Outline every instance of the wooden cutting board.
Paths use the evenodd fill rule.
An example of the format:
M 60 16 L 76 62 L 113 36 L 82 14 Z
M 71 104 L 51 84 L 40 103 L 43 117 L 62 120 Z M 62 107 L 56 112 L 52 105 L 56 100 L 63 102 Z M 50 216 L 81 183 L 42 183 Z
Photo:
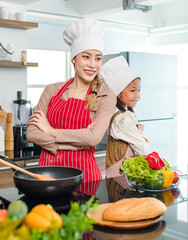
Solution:
M 131 222 L 119 222 L 107 221 L 102 219 L 102 214 L 104 210 L 112 204 L 113 203 L 105 203 L 107 204 L 102 204 L 98 206 L 100 207 L 96 209 L 95 212 L 88 212 L 87 215 L 88 217 L 93 219 L 95 220 L 97 225 L 104 227 L 107 227 L 119 229 L 139 229 L 148 227 L 153 225 L 157 223 L 161 220 L 162 216 L 157 217 L 157 218 L 146 220 Z

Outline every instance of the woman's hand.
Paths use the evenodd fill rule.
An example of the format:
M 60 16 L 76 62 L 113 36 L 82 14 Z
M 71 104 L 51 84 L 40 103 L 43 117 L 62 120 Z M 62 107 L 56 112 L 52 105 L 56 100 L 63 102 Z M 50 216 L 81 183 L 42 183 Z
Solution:
M 56 129 L 52 128 L 45 115 L 42 111 L 38 110 L 35 110 L 31 116 L 29 118 L 28 125 L 33 125 L 37 126 L 40 130 L 53 136 L 56 136 Z

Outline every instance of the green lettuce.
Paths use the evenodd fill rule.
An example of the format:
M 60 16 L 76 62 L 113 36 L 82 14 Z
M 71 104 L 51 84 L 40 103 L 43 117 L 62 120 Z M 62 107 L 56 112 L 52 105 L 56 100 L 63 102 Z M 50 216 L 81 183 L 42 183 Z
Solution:
M 127 177 L 129 181 L 139 181 L 139 183 L 143 183 L 145 178 L 149 178 L 152 177 L 151 174 L 152 170 L 149 166 L 149 164 L 147 160 L 145 160 L 146 155 L 141 155 L 143 156 L 136 157 L 132 157 L 125 159 L 125 160 L 123 164 L 119 166 L 119 168 Z

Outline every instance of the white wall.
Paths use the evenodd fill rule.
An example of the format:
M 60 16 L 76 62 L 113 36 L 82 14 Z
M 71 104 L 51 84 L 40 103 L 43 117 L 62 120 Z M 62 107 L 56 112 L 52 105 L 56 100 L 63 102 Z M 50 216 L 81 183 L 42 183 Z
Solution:
M 37 49 L 41 49 L 60 50 L 69 51 L 69 46 L 66 45 L 62 37 L 62 34 L 66 26 L 70 24 L 70 19 L 66 20 L 62 19 L 46 19 L 34 16 L 28 16 L 27 20 L 33 22 L 39 22 L 39 28 L 30 30 L 21 30 L 5 28 L 0 28 L 0 40 L 3 44 L 12 43 L 14 47 L 14 54 L 12 57 L 13 61 L 21 61 L 21 51 L 25 50 L 29 48 Z M 144 44 L 145 44 L 146 32 L 144 28 L 138 29 L 131 28 L 125 29 L 124 26 L 106 24 L 107 28 L 105 44 L 105 52 L 106 54 L 132 50 L 138 51 L 142 51 Z M 16 93 L 18 91 L 23 91 L 23 98 L 26 98 L 27 80 L 27 68 L 24 69 L 20 68 L 4 68 L 0 67 L 0 103 L 5 111 L 12 112 L 13 110 L 12 100 L 15 100 L 17 96 Z M 4 5 L 9 6 L 10 12 L 21 11 L 27 11 L 23 5 L 10 4 L 0 1 L 0 5 Z M 47 12 L 51 6 L 46 6 L 46 10 Z M 139 34 L 136 34 L 136 31 L 139 31 Z
M 106 24 L 106 33 L 104 47 L 104 54 L 114 53 L 118 52 L 132 50 L 139 51 L 144 50 L 147 33 L 143 30 L 136 33 L 136 30 L 134 29 L 127 30 L 122 27 L 110 26 Z M 29 48 L 44 49 L 57 50 L 70 51 L 70 47 L 64 42 L 62 35 L 64 30 L 68 24 L 66 23 L 58 24 L 50 23 L 52 24 L 41 22 L 39 24 L 39 28 L 28 32 L 27 39 L 28 43 L 27 47 Z
M 0 67 L 0 104 L 5 111 L 7 112 L 11 112 L 13 111 L 13 107 L 12 100 L 16 99 L 17 95 L 16 91 L 23 91 L 23 97 L 26 97 L 26 80 L 27 74 L 26 69 L 18 68 L 10 68 Z M 26 43 L 27 37 L 27 31 L 8 28 L 0 28 L 0 42 L 6 46 L 7 43 L 12 43 L 14 47 L 14 53 L 12 57 L 13 62 L 14 61 L 20 61 L 21 59 L 21 51 L 23 51 L 27 49 L 27 41 Z M 9 7 L 10 12 L 13 13 L 18 12 L 16 11 L 26 12 L 26 7 L 22 5 L 7 3 L 4 1 L 0 1 L 0 6 L 5 6 Z
M 38 17 L 34 13 L 28 12 L 28 21 L 39 22 L 39 28 L 26 31 L 12 29 L 0 28 L 0 41 L 5 42 L 12 42 L 14 46 L 15 52 L 13 56 L 13 60 L 18 61 L 20 60 L 20 52 L 29 48 L 38 49 L 63 50 L 68 51 L 69 47 L 65 43 L 62 37 L 62 34 L 66 26 L 74 19 L 74 20 L 79 17 L 79 5 L 76 5 L 75 10 L 71 9 L 71 4 L 73 0 L 67 2 L 63 2 L 60 0 L 56 0 L 57 5 L 48 0 L 42 0 L 37 3 L 29 5 L 29 11 L 37 11 L 37 8 L 41 8 L 46 13 L 46 17 Z M 173 29 L 169 29 L 171 33 L 167 34 L 165 29 L 160 28 L 151 30 L 150 48 L 148 48 L 148 28 L 143 26 L 132 26 L 129 24 L 116 23 L 103 21 L 106 25 L 107 30 L 106 33 L 104 54 L 110 54 L 125 51 L 138 51 L 145 52 L 149 51 L 152 52 L 154 48 L 152 44 L 161 45 L 167 44 L 188 42 L 188 36 L 186 32 L 182 33 L 181 30 L 177 33 L 173 33 Z M 5 110 L 9 112 L 12 111 L 12 100 L 16 98 L 16 91 L 20 90 L 23 91 L 23 97 L 26 99 L 27 69 L 13 68 L 0 68 L 0 103 Z M 165 5 L 166 11 L 160 7 L 155 8 L 154 14 L 155 18 L 154 19 L 150 16 L 146 16 L 144 21 L 154 23 L 158 26 L 156 21 L 158 14 L 163 14 L 162 17 L 169 25 L 173 23 L 173 18 L 170 14 L 165 16 L 165 12 L 169 9 L 167 4 Z M 13 4 L 8 3 L 12 13 L 19 10 L 21 11 L 25 11 L 25 6 Z M 180 13 L 175 12 L 177 1 L 175 1 L 172 9 L 176 15 L 176 20 L 180 22 Z M 186 10 L 183 10 L 183 19 L 181 20 L 181 24 L 187 21 L 188 15 L 185 14 Z M 70 15 L 74 15 L 77 17 L 65 17 L 61 15 L 67 12 Z M 0 5 L 7 4 L 5 1 L 0 1 Z M 144 13 L 137 12 L 136 15 L 140 16 Z M 187 0 L 181 0 L 185 5 Z M 47 14 L 53 10 L 54 14 Z M 85 2 L 84 1 L 78 1 L 78 3 Z M 129 12 L 127 16 L 131 15 Z
M 37 2 L 32 4 L 28 5 L 28 9 L 32 11 L 39 11 L 48 13 L 63 14 L 75 16 L 79 16 L 77 9 L 77 8 L 79 5 L 79 4 L 78 0 L 75 1 L 75 0 L 64 1 L 60 0 L 41 0 Z

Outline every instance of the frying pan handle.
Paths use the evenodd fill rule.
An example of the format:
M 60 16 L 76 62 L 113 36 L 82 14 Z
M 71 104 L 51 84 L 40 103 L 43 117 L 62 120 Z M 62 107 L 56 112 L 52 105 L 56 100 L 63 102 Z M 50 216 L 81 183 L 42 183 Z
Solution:
M 1 159 L 14 165 L 20 167 L 19 165 L 15 163 L 12 159 L 7 158 L 1 155 L 0 154 L 0 159 Z M 15 172 L 17 170 L 10 168 Z

